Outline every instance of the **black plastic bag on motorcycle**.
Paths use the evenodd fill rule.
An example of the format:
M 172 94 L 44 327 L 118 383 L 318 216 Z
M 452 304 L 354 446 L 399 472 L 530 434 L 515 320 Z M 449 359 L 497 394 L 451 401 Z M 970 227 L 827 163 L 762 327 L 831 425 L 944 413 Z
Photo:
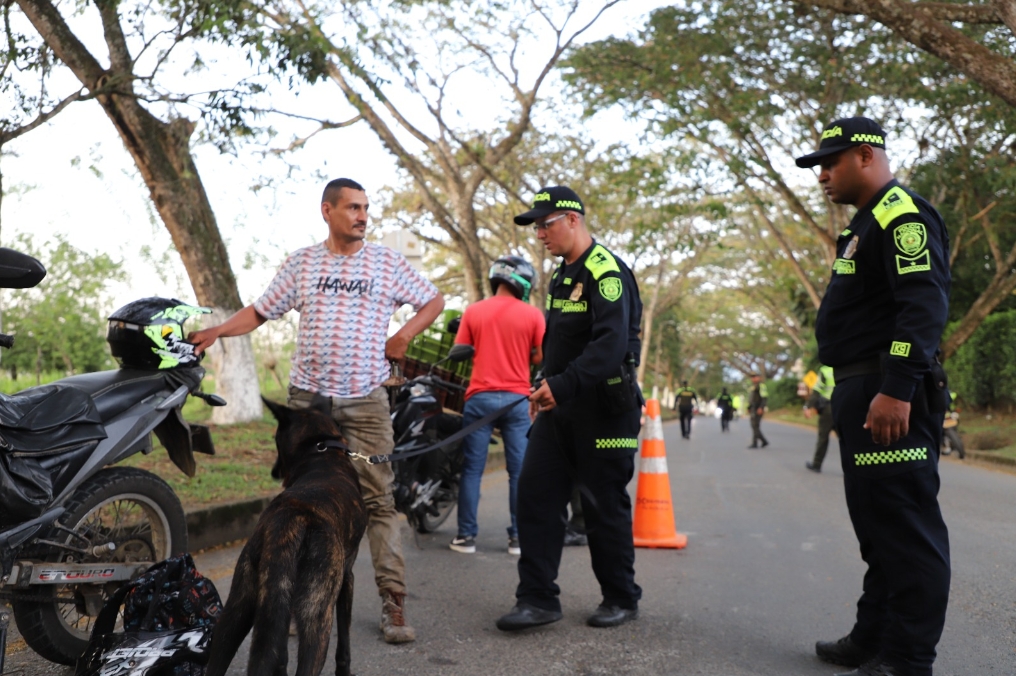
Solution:
M 212 631 L 223 609 L 221 601 L 213 583 L 198 572 L 189 553 L 155 564 L 143 575 L 119 588 L 106 603 L 96 620 L 88 647 L 77 664 L 74 676 L 203 676 Z M 112 628 L 123 605 L 123 633 L 114 633 Z

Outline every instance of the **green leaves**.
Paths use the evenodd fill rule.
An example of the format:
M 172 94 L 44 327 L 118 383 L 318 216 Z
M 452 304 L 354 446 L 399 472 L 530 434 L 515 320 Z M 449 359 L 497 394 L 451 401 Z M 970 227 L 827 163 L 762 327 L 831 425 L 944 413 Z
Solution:
M 106 320 L 105 314 L 109 284 L 127 278 L 121 263 L 104 254 L 91 255 L 71 245 L 59 235 L 54 242 L 38 247 L 30 236 L 22 235 L 9 245 L 13 249 L 39 258 L 47 268 L 47 276 L 39 286 L 33 289 L 4 291 L 3 331 L 16 334 L 15 347 L 3 355 L 2 363 L 7 370 L 15 369 L 22 373 L 58 371 L 68 373 L 79 373 L 111 368 L 113 364 L 105 344 Z

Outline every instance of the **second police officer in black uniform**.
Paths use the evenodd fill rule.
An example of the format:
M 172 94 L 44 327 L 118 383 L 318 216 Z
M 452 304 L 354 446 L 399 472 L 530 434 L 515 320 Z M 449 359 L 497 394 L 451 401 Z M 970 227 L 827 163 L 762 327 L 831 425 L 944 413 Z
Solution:
M 592 568 L 601 588 L 602 602 L 586 623 L 596 627 L 615 626 L 636 618 L 641 589 L 635 582 L 631 500 L 626 488 L 633 475 L 642 400 L 633 374 L 640 348 L 639 329 L 642 307 L 636 282 L 627 265 L 592 238 L 585 226 L 584 208 L 578 194 L 565 186 L 544 187 L 535 197 L 532 209 L 514 218 L 518 225 L 534 224 L 539 238 L 551 254 L 564 259 L 552 278 L 546 304 L 547 324 L 544 342 L 544 378 L 530 397 L 532 413 L 538 411 L 531 432 L 518 486 L 517 515 L 521 552 L 515 608 L 496 622 L 499 629 L 511 631 L 554 622 L 562 618 L 557 578 L 566 526 L 566 509 L 574 484 L 581 490 Z
M 885 133 L 878 124 L 864 117 L 835 120 L 824 129 L 818 151 L 796 160 L 801 168 L 820 166 L 819 181 L 831 202 L 856 206 L 858 211 L 838 240 L 832 276 L 815 321 L 820 361 L 833 367 L 836 386 L 831 398 L 835 425 L 839 437 L 847 506 L 867 569 L 852 631 L 837 642 L 818 642 L 816 652 L 823 660 L 859 668 L 850 674 L 886 676 L 930 676 L 944 622 L 950 582 L 949 536 L 937 500 L 939 487 L 938 460 L 946 380 L 935 356 L 946 320 L 950 282 L 947 232 L 940 215 L 927 201 L 898 183 L 893 177 L 885 151 Z

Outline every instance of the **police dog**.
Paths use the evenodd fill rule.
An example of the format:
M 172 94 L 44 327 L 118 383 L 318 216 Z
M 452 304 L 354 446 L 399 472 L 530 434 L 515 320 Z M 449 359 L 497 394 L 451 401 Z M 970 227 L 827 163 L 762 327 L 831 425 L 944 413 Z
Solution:
M 342 439 L 338 424 L 327 414 L 317 409 L 294 409 L 265 400 L 278 422 L 275 438 L 279 456 L 271 475 L 282 479 L 284 490 L 265 508 L 237 562 L 226 607 L 212 635 L 206 676 L 223 676 L 244 638 L 253 629 L 247 676 L 277 676 L 286 674 L 288 631 L 291 617 L 295 620 L 299 640 L 297 676 L 318 676 L 324 666 L 334 610 L 338 621 L 338 645 L 336 651 L 336 675 L 350 675 L 350 626 L 353 596 L 353 566 L 368 518 L 361 495 L 356 470 L 344 452 L 325 443 Z

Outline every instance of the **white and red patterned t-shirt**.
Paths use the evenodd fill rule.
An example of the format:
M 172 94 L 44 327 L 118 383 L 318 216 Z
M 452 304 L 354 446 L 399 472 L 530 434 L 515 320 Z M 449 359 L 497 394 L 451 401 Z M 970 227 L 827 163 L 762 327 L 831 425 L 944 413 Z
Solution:
M 402 304 L 410 304 L 417 310 L 437 295 L 438 289 L 410 265 L 402 255 L 387 247 L 367 242 L 353 255 L 334 254 L 322 243 L 297 250 L 287 258 L 266 291 L 254 304 L 255 310 L 267 319 L 277 319 L 293 308 L 300 313 L 297 347 L 292 362 L 290 383 L 296 387 L 329 396 L 348 398 L 366 396 L 390 376 L 390 367 L 384 353 L 390 317 Z

